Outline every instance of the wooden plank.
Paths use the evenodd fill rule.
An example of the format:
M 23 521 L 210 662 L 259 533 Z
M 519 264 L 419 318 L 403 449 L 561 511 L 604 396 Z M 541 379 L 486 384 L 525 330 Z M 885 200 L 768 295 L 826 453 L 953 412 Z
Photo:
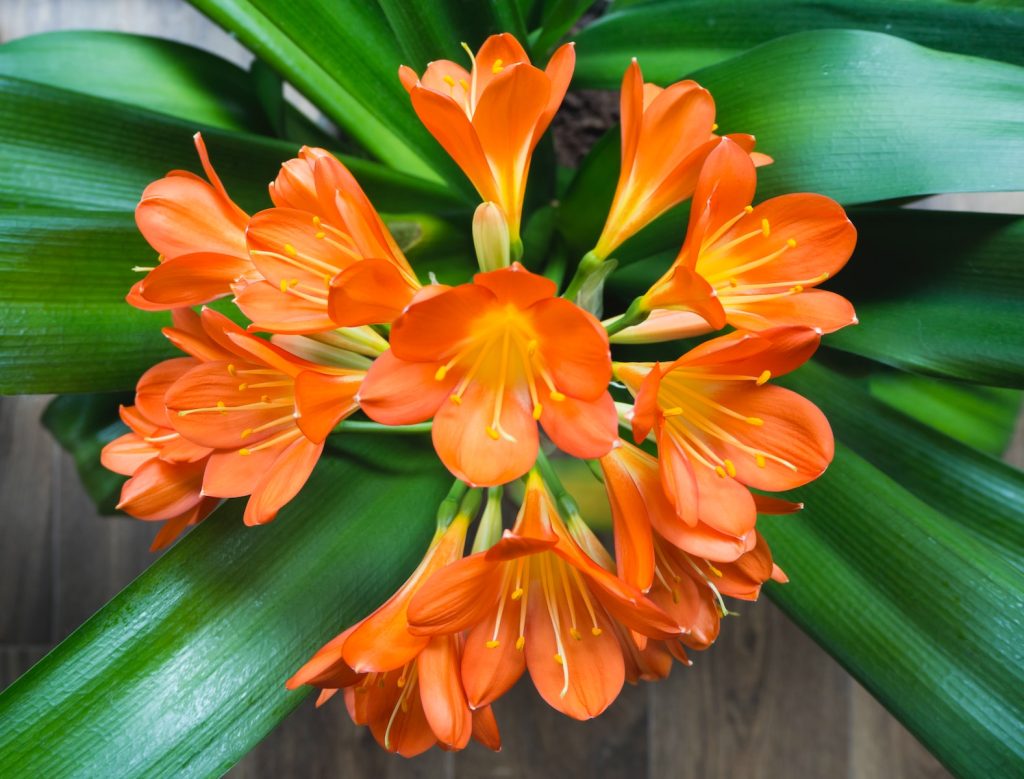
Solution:
M 734 606 L 743 615 L 726 620 L 720 639 L 710 651 L 692 654 L 693 668 L 676 667 L 669 680 L 651 685 L 650 776 L 672 776 L 680 779 L 741 776 L 751 779 L 785 776 L 830 777 L 846 775 L 848 760 L 848 677 L 840 667 L 766 599 L 757 603 Z
M 0 506 L 0 644 L 49 643 L 54 640 L 51 615 L 54 565 L 53 553 L 54 535 L 51 491 L 54 469 L 55 445 L 39 423 L 39 418 L 48 401 L 46 397 L 0 397 L 0 494 L 4 502 Z

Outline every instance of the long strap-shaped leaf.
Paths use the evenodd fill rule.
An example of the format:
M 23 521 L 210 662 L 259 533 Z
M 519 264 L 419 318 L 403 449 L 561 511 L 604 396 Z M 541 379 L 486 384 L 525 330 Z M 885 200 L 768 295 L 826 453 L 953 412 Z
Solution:
M 237 507 L 227 507 L 214 515 L 0 696 L 0 775 L 63 777 L 208 777 L 221 775 L 306 697 L 304 692 L 285 692 L 284 682 L 321 644 L 381 602 L 411 568 L 429 541 L 433 508 L 443 495 L 446 480 L 431 451 L 408 442 L 359 439 L 342 456 L 322 461 L 300 497 L 268 527 L 244 528 Z
M 847 205 L 940 192 L 1024 190 L 1024 67 L 935 51 L 890 36 L 847 30 L 805 32 L 772 41 L 744 54 L 692 74 L 714 95 L 721 131 L 756 133 L 759 149 L 775 158 L 775 163 L 759 170 L 759 198 L 799 191 L 820 192 Z M 609 137 L 584 164 L 563 204 L 562 227 L 574 249 L 582 252 L 592 248 L 614 189 L 619 154 L 617 140 Z
M 697 68 L 718 62 L 773 38 L 804 30 L 840 28 L 885 32 L 938 49 L 1024 64 L 1024 11 L 1019 7 L 948 0 L 733 0 L 725 4 L 719 0 L 660 0 L 639 4 L 604 16 L 577 36 L 578 57 L 577 85 L 593 88 L 617 88 L 625 66 L 633 55 L 639 57 L 647 79 L 666 84 Z

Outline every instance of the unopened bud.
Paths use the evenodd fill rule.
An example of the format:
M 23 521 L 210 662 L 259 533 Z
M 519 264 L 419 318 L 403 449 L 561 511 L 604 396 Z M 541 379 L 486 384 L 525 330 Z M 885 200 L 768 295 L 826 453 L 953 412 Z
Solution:
M 501 209 L 493 203 L 485 202 L 478 207 L 474 215 L 473 230 L 474 245 L 480 269 L 485 272 L 504 268 L 510 266 L 510 236 L 507 222 Z

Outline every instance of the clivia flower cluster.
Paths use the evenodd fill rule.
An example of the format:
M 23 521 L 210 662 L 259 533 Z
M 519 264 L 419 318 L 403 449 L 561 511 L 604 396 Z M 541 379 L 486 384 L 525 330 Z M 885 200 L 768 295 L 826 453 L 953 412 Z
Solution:
M 176 170 L 146 188 L 136 212 L 139 228 L 160 257 L 127 296 L 139 309 L 173 311 L 173 326 L 163 331 L 184 356 L 164 361 L 141 376 L 134 405 L 121 410 L 130 432 L 105 447 L 104 465 L 127 476 L 119 507 L 139 519 L 165 521 L 153 546 L 165 545 L 227 498 L 248 496 L 245 523 L 265 524 L 301 490 L 331 434 L 357 411 L 379 426 L 429 427 L 436 453 L 456 479 L 422 563 L 386 603 L 323 647 L 287 683 L 322 688 L 321 702 L 341 690 L 353 721 L 367 725 L 384 748 L 410 757 L 434 746 L 461 750 L 472 737 L 497 750 L 501 743 L 491 705 L 527 671 L 542 698 L 577 720 L 600 715 L 627 682 L 665 677 L 674 662 L 714 642 L 727 609 L 723 596 L 755 600 L 764 581 L 786 581 L 756 527 L 757 514 L 794 512 L 801 506 L 766 494 L 798 487 L 820 476 L 834 455 L 828 421 L 811 402 L 770 382 L 805 363 L 823 335 L 857 321 L 847 300 L 817 287 L 848 261 L 856 235 L 841 206 L 818 194 L 790 194 L 754 204 L 757 167 L 771 162 L 747 135 L 717 136 L 713 97 L 692 80 L 661 88 L 645 82 L 635 60 L 626 70 L 621 92 L 621 174 L 604 228 L 561 297 L 556 283 L 528 269 L 543 258 L 523 256 L 521 213 L 532 153 L 563 99 L 575 64 L 572 44 L 559 48 L 544 71 L 532 65 L 518 41 L 506 34 L 488 38 L 467 70 L 452 61 L 434 61 L 421 76 L 403 66 L 399 75 L 418 117 L 471 180 L 483 200 L 472 226 L 481 272 L 457 287 L 423 283 L 349 170 L 324 149 L 302 148 L 270 185 L 272 207 L 250 216 L 233 202 L 214 171 L 199 135 L 196 144 L 207 178 Z M 665 273 L 623 313 L 602 323 L 575 301 L 589 279 L 602 278 L 617 248 L 658 216 L 690 199 L 686 240 Z M 607 493 L 613 519 L 614 558 L 590 529 L 544 452 L 588 460 Z M 658 362 L 612 361 L 611 344 L 647 344 L 712 333 L 732 329 Z M 523 498 L 512 528 L 502 528 L 502 487 L 519 481 Z M 228 295 L 250 324 L 244 327 L 203 304 Z

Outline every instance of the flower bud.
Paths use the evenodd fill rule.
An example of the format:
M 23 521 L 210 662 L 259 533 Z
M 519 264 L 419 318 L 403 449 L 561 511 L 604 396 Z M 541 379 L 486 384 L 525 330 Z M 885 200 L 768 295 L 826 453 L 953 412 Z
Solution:
M 501 209 L 493 203 L 485 202 L 480 205 L 475 212 L 472 229 L 475 248 L 479 266 L 483 272 L 501 269 L 510 266 L 510 236 L 507 222 Z

